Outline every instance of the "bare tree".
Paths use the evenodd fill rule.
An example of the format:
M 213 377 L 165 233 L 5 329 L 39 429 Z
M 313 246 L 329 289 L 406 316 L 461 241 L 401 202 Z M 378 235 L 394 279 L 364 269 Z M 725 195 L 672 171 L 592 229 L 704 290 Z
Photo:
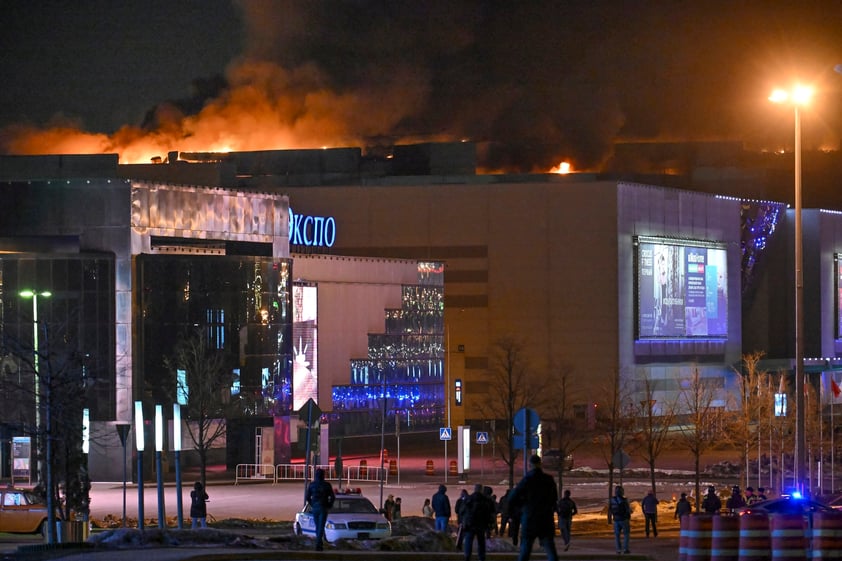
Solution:
M 735 370 L 739 376 L 738 394 L 734 396 L 740 402 L 730 404 L 731 408 L 727 416 L 727 429 L 724 433 L 726 440 L 738 450 L 740 455 L 740 464 L 742 468 L 741 485 L 747 486 L 750 471 L 749 466 L 749 450 L 757 441 L 759 432 L 760 414 L 758 408 L 761 401 L 761 393 L 763 389 L 766 372 L 759 370 L 758 365 L 763 356 L 762 351 L 743 355 L 741 370 Z
M 86 405 L 86 389 L 88 384 L 95 382 L 95 376 L 86 366 L 83 352 L 79 351 L 76 340 L 66 325 L 45 324 L 37 326 L 43 336 L 37 349 L 8 336 L 3 338 L 4 364 L 2 382 L 4 401 L 19 399 L 24 406 L 17 410 L 20 417 L 18 427 L 34 436 L 38 471 L 36 491 L 45 496 L 48 509 L 48 525 L 46 534 L 50 543 L 56 543 L 55 519 L 67 521 L 75 517 L 86 521 L 89 514 L 89 498 L 90 484 L 86 458 L 82 451 L 83 431 L 83 411 Z M 40 424 L 23 411 L 33 411 L 36 406 L 41 412 Z
M 656 462 L 669 440 L 670 433 L 675 419 L 675 403 L 662 399 L 660 405 L 654 398 L 654 390 L 652 380 L 646 377 L 643 381 L 643 398 L 640 402 L 636 415 L 638 421 L 636 435 L 640 441 L 639 454 L 648 465 L 652 491 L 655 492 L 655 476 Z
M 553 368 L 554 371 L 547 383 L 545 395 L 547 399 L 546 412 L 546 422 L 542 425 L 549 428 L 542 430 L 542 434 L 549 442 L 550 446 L 557 449 L 559 454 L 558 473 L 559 487 L 563 489 L 563 473 L 571 467 L 566 460 L 588 439 L 583 422 L 577 420 L 574 414 L 573 405 L 577 400 L 577 396 L 571 387 L 573 368 L 568 364 L 562 364 Z
M 230 404 L 228 397 L 233 378 L 231 370 L 226 367 L 222 350 L 211 348 L 202 332 L 198 330 L 191 335 L 176 342 L 173 356 L 165 358 L 164 363 L 166 368 L 173 371 L 175 377 L 177 395 L 187 396 L 186 421 L 187 432 L 196 449 L 199 458 L 201 483 L 205 485 L 208 459 L 208 454 L 214 443 L 225 435 Z M 183 371 L 185 376 L 178 376 L 177 371 Z
M 608 488 L 608 500 L 610 501 L 614 484 L 614 469 L 620 466 L 621 482 L 623 465 L 617 463 L 623 460 L 625 452 L 624 448 L 633 434 L 634 416 L 634 409 L 631 402 L 629 389 L 622 385 L 619 369 L 613 373 L 607 387 L 601 392 L 608 397 L 603 406 L 598 408 L 597 424 L 600 435 L 595 439 L 600 448 L 609 471 Z M 611 520 L 611 510 L 608 511 L 609 523 Z
M 487 398 L 483 400 L 477 408 L 486 419 L 494 419 L 505 428 L 501 431 L 495 431 L 494 436 L 500 456 L 508 468 L 508 482 L 510 489 L 514 480 L 514 467 L 517 457 L 515 449 L 515 434 L 513 425 L 515 413 L 523 407 L 539 407 L 542 402 L 543 384 L 530 371 L 524 344 L 515 338 L 507 336 L 496 341 L 492 349 L 492 362 L 489 369 Z M 523 444 L 528 447 L 528 441 Z
M 681 393 L 679 402 L 683 419 L 678 425 L 679 429 L 678 443 L 689 451 L 693 457 L 694 463 L 694 472 L 696 511 L 700 508 L 700 460 L 702 455 L 713 447 L 722 437 L 725 418 L 723 408 L 715 406 L 716 392 L 712 384 L 700 375 L 698 368 L 694 368 L 693 373 L 685 388 Z

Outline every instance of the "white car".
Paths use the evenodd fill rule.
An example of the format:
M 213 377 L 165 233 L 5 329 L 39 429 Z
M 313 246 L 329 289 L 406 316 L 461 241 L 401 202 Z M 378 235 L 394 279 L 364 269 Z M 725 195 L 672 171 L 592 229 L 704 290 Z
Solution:
M 341 539 L 379 539 L 391 537 L 391 524 L 368 499 L 357 493 L 336 493 L 336 498 L 333 506 L 328 512 L 327 521 L 325 525 L 325 538 L 329 543 Z M 315 524 L 309 503 L 295 515 L 294 530 L 297 535 L 307 534 L 315 537 Z

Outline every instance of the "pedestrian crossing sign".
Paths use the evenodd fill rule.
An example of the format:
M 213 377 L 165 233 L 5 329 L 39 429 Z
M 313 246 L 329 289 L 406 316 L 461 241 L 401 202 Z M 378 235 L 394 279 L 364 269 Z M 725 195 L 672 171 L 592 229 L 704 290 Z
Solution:
M 449 427 L 441 427 L 440 430 L 440 440 L 447 441 L 445 440 L 450 440 L 452 439 L 451 432 L 451 428 Z
M 487 444 L 488 442 L 488 433 L 486 432 L 479 432 L 479 430 L 476 434 L 476 443 L 479 444 Z

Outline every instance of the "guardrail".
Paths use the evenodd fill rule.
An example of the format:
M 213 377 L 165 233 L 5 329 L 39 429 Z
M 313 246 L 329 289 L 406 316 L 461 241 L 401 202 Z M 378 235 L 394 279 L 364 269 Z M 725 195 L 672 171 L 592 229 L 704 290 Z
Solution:
M 388 471 L 384 468 L 374 468 L 364 465 L 360 466 L 347 466 L 342 469 L 342 481 L 359 481 L 380 482 L 381 472 L 385 478 L 384 482 L 388 482 Z M 275 480 L 304 480 L 306 467 L 302 464 L 280 464 L 276 466 Z M 330 465 L 309 466 L 307 474 L 307 479 L 314 479 L 314 474 L 316 469 L 324 469 L 326 480 L 339 480 L 339 476 L 334 466 Z
M 279 464 L 275 466 L 268 464 L 237 464 L 235 474 L 235 485 L 242 481 L 270 481 L 274 484 L 281 480 L 287 481 L 294 480 L 302 480 L 306 478 L 312 480 L 316 469 L 323 469 L 327 480 L 339 480 L 339 476 L 334 466 L 329 465 L 307 466 L 303 464 Z M 382 474 L 384 482 L 388 482 L 388 468 L 362 466 L 345 466 L 342 471 L 342 481 L 351 482 L 379 482 Z
M 256 480 L 265 481 L 271 480 L 273 484 L 277 482 L 274 466 L 271 464 L 237 464 L 235 471 L 235 486 L 242 480 L 247 480 L 252 481 Z

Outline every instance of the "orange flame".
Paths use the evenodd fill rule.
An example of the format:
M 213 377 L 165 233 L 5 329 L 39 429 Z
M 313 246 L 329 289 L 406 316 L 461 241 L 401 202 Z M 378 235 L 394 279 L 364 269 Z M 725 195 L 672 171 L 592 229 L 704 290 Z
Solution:
M 0 152 L 28 155 L 118 153 L 120 164 L 158 162 L 171 151 L 198 152 L 218 152 L 339 147 L 365 144 L 365 138 L 379 135 L 391 129 L 422 102 L 426 93 L 405 88 L 411 77 L 398 72 L 370 91 L 335 92 L 326 87 L 318 69 L 309 67 L 287 70 L 271 63 L 250 62 L 233 67 L 228 74 L 230 88 L 221 96 L 207 103 L 198 114 L 187 116 L 171 104 L 161 104 L 155 111 L 156 127 L 151 130 L 127 124 L 111 135 L 87 132 L 74 125 L 45 127 L 13 126 L 0 131 Z
M 563 174 L 567 174 L 573 172 L 572 167 L 570 163 L 565 161 L 561 161 L 558 166 L 551 168 L 550 173 Z

